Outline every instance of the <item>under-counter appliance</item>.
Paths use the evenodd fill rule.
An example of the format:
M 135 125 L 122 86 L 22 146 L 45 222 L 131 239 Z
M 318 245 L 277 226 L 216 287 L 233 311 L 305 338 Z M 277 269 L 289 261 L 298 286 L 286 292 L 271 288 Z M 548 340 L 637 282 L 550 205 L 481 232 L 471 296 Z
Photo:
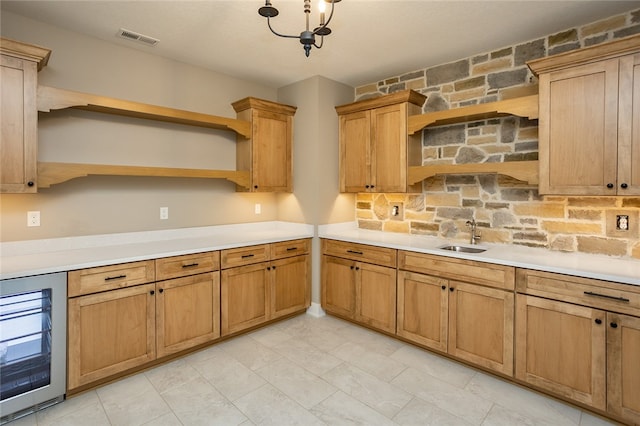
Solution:
M 66 387 L 66 326 L 67 286 L 66 273 L 55 273 L 28 277 L 0 280 L 0 425 L 63 400 Z

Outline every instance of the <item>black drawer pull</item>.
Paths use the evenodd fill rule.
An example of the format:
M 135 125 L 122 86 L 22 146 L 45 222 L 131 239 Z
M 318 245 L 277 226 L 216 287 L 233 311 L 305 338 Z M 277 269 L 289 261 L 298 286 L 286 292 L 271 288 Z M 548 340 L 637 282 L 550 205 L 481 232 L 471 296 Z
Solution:
M 248 254 L 246 255 L 242 255 L 241 257 L 242 259 L 254 257 L 256 255 L 252 254 Z
M 287 251 L 294 251 L 298 249 L 298 247 L 290 247 L 285 250 Z
M 104 279 L 105 281 L 109 281 L 113 280 L 122 279 L 126 278 L 126 274 L 124 274 L 122 275 L 110 277 L 105 277 Z
M 349 249 L 348 251 L 347 249 L 347 253 L 362 255 L 364 254 L 363 252 Z
M 588 291 L 584 291 L 584 295 L 605 298 L 623 302 L 630 302 L 630 299 L 622 297 L 613 296 L 596 293 Z
M 182 268 L 188 268 L 200 266 L 199 265 L 198 263 L 193 263 L 191 264 L 186 264 L 182 265 Z

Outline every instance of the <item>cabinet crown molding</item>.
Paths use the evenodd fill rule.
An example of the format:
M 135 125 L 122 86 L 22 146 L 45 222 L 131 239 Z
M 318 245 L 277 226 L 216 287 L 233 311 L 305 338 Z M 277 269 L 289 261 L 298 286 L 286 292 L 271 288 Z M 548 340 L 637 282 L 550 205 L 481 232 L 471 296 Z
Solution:
M 583 48 L 529 61 L 526 63 L 536 76 L 537 75 L 575 66 L 613 58 L 630 54 L 640 51 L 640 34 L 638 34 L 609 42 Z
M 29 44 L 6 38 L 0 38 L 0 52 L 1 54 L 29 61 L 36 62 L 38 71 L 39 71 L 47 65 L 52 50 L 35 45 Z
M 290 115 L 294 115 L 298 107 L 283 104 L 266 100 L 253 97 L 247 97 L 232 103 L 232 105 L 236 113 L 252 108 L 257 109 L 268 110 L 269 112 L 280 113 Z
M 392 105 L 408 102 L 408 103 L 422 107 L 427 98 L 426 96 L 412 90 L 405 90 L 374 98 L 355 102 L 335 107 L 336 111 L 340 115 L 382 107 Z

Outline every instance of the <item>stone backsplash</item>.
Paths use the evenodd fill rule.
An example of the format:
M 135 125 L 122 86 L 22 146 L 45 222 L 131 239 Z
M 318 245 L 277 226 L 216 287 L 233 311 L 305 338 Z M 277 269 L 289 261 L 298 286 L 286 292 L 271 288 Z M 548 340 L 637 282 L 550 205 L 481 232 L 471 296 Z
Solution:
M 536 187 L 501 175 L 449 175 L 430 178 L 423 181 L 423 194 L 358 194 L 356 200 L 356 217 L 361 228 L 438 236 L 451 239 L 464 240 L 469 238 L 468 220 L 476 219 L 482 235 L 481 241 L 525 245 L 561 251 L 576 251 L 640 258 L 640 197 L 617 197 L 539 196 Z M 450 63 L 410 72 L 356 88 L 356 100 L 363 100 L 406 89 L 412 89 L 428 96 L 422 111 L 431 112 L 537 93 L 537 80 L 526 65 L 527 61 L 640 33 L 640 9 L 516 45 L 480 54 Z M 423 130 L 423 164 L 519 161 L 537 159 L 538 122 L 514 117 L 508 117 Z M 628 231 L 618 231 L 615 227 L 618 215 L 628 216 L 630 226 Z M 400 205 L 400 215 L 391 217 L 391 210 L 394 205 Z

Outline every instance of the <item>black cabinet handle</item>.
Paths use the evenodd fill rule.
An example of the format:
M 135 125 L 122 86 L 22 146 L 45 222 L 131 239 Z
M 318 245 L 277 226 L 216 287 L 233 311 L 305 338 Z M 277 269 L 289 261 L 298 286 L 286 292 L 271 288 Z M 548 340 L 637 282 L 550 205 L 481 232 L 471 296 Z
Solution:
M 612 189 L 614 187 L 613 183 L 609 183 L 605 186 L 607 186 L 607 188 Z
M 442 290 L 445 290 L 447 288 L 445 287 L 447 286 L 443 285 L 441 286 Z
M 285 250 L 287 251 L 294 251 L 298 249 L 298 247 L 290 247 Z
M 272 269 L 275 270 L 276 268 L 276 266 L 272 266 Z
M 35 185 L 33 181 L 29 181 L 28 183 L 27 181 L 27 186 L 32 187 Z
M 186 264 L 182 265 L 182 268 L 188 268 L 200 266 L 199 265 L 198 263 L 193 263 L 191 264 Z
M 352 266 L 350 266 L 350 269 L 353 270 L 355 268 L 352 264 Z
M 623 302 L 628 302 L 631 301 L 627 298 L 614 296 L 606 295 L 588 291 L 584 291 L 584 295 L 605 298 Z
M 626 183 L 622 183 L 621 186 L 621 188 L 626 189 L 628 188 L 628 184 Z
M 265 268 L 269 271 L 270 269 L 271 271 L 271 267 L 267 266 L 269 267 Z
M 618 324 L 614 322 L 610 323 L 611 328 L 615 328 L 614 329 L 618 327 Z
M 356 266 L 356 268 L 355 266 L 356 271 L 360 270 L 360 268 Z
M 363 252 L 349 249 L 348 248 L 347 253 L 355 254 L 362 255 L 363 255 Z
M 370 185 L 366 184 L 368 185 L 365 185 L 365 188 L 368 188 L 366 189 L 370 188 Z
M 602 322 L 602 320 L 598 318 L 596 318 L 595 321 L 596 324 L 600 325 Z
M 450 291 L 452 292 L 456 289 L 454 287 L 450 287 Z
M 254 185 L 254 189 L 258 189 L 258 185 Z
M 163 293 L 164 290 L 161 288 L 159 289 L 159 293 Z
M 248 258 L 254 257 L 256 255 L 252 254 L 246 254 L 248 255 L 243 255 L 241 256 L 243 259 Z
M 122 275 L 110 277 L 105 277 L 104 280 L 107 281 L 115 280 L 120 279 L 126 278 L 126 274 L 122 274 Z
M 155 293 L 154 289 L 153 291 L 152 289 L 150 292 L 150 295 L 154 295 Z

